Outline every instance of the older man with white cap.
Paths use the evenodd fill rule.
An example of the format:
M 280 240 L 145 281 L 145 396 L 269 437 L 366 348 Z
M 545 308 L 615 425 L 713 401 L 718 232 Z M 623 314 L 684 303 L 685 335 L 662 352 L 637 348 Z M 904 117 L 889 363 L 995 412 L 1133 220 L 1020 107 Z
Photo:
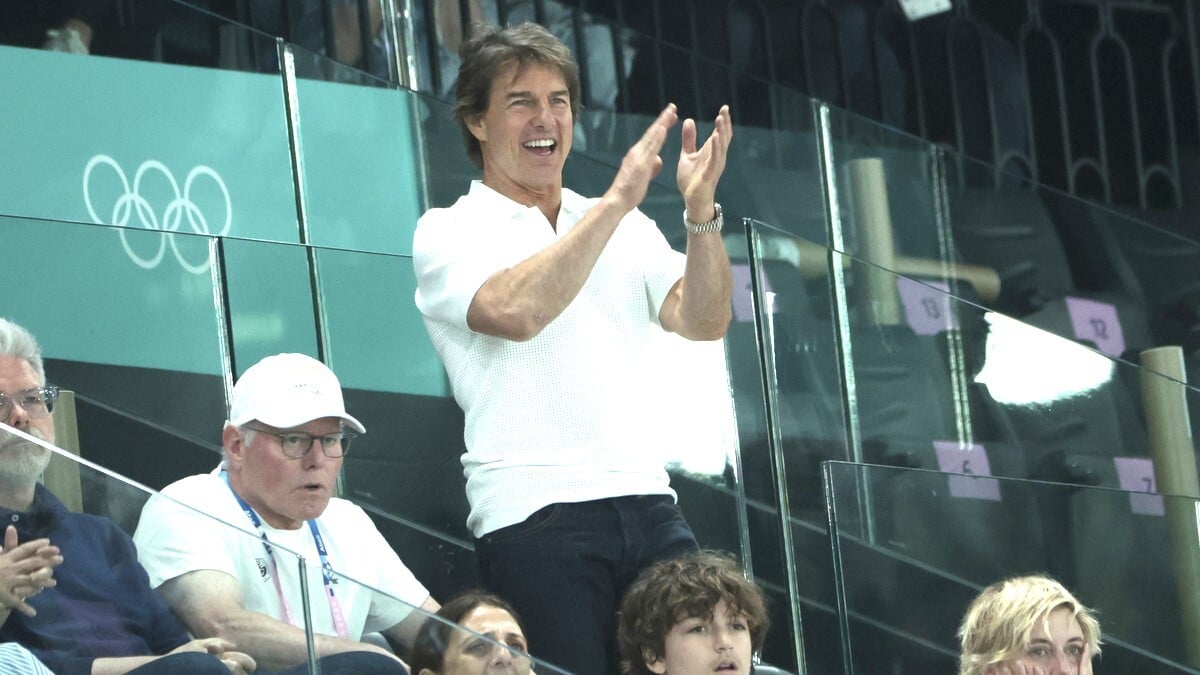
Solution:
M 222 434 L 224 461 L 212 473 L 187 477 L 170 485 L 146 504 L 134 539 L 152 584 L 194 635 L 227 637 L 258 661 L 260 668 L 280 668 L 302 663 L 307 657 L 301 584 L 295 557 L 276 548 L 298 553 L 306 559 L 308 603 L 322 673 L 407 672 L 387 650 L 359 640 L 364 633 L 380 631 L 400 654 L 406 653 L 425 615 L 410 610 L 413 605 L 432 612 L 440 607 L 396 555 L 362 509 L 333 495 L 343 459 L 355 434 L 366 432 L 362 424 L 346 412 L 339 380 L 322 362 L 301 354 L 279 354 L 266 358 L 249 368 L 234 386 L 229 417 Z M 252 536 L 233 531 L 229 526 L 248 531 Z

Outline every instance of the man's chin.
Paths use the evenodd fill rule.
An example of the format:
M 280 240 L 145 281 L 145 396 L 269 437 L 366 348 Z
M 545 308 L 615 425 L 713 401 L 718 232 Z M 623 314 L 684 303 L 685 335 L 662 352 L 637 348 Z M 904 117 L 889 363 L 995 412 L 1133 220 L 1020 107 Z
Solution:
M 50 460 L 51 451 L 47 448 L 32 442 L 14 436 L 10 436 L 0 442 L 0 475 L 15 478 L 31 478 L 35 479 L 43 473 Z

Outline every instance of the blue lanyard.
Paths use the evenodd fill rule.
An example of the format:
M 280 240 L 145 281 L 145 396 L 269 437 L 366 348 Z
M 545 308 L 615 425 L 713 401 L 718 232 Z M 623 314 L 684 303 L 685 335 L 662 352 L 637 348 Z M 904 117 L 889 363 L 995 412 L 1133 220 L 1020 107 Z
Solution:
M 321 563 L 323 582 L 335 630 L 340 637 L 349 637 L 348 627 L 341 606 L 334 593 L 333 584 L 336 583 L 323 539 L 315 520 L 307 520 Z M 231 487 L 227 471 L 223 470 L 219 473 L 237 502 L 258 532 L 271 565 L 271 571 L 276 589 L 286 620 L 295 626 L 293 616 L 285 596 L 279 579 L 278 566 L 268 537 L 260 517 Z

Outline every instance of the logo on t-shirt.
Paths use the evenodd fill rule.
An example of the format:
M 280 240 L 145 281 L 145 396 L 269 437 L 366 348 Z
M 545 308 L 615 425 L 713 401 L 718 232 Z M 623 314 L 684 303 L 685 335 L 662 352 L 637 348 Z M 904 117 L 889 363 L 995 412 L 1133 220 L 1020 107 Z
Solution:
M 261 576 L 264 581 L 269 578 L 269 571 L 266 559 L 259 557 L 261 558 L 256 558 L 256 564 Z

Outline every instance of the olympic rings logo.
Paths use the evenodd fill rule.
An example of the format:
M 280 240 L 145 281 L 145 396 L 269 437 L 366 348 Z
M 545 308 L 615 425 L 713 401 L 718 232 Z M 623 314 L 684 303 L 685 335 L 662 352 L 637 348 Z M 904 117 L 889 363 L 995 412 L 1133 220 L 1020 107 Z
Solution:
M 211 265 L 209 250 L 205 245 L 203 260 L 192 262 L 185 257 L 174 235 L 180 228 L 185 217 L 192 231 L 198 235 L 223 236 L 229 232 L 232 221 L 232 207 L 229 191 L 219 174 L 208 166 L 197 166 L 189 172 L 184 182 L 182 192 L 176 178 L 164 164 L 156 160 L 146 160 L 138 167 L 131 186 L 128 178 L 117 161 L 106 155 L 96 155 L 88 161 L 83 174 L 83 195 L 89 215 L 96 224 L 117 225 L 122 245 L 131 261 L 144 269 L 154 269 L 161 263 L 169 244 L 174 256 L 185 270 L 195 274 L 205 273 Z M 114 202 L 110 217 L 103 220 L 93 204 L 93 173 L 102 167 L 110 167 L 119 180 L 121 192 Z M 214 232 L 207 217 L 193 199 L 193 189 L 201 179 L 206 179 L 217 187 L 224 205 L 224 219 L 218 231 Z M 163 232 L 156 252 L 148 256 L 136 252 L 130 243 L 126 230 L 135 214 L 140 225 L 144 228 Z M 161 213 L 154 208 L 146 194 L 147 177 L 155 174 L 163 177 L 169 190 L 164 192 L 167 202 Z

